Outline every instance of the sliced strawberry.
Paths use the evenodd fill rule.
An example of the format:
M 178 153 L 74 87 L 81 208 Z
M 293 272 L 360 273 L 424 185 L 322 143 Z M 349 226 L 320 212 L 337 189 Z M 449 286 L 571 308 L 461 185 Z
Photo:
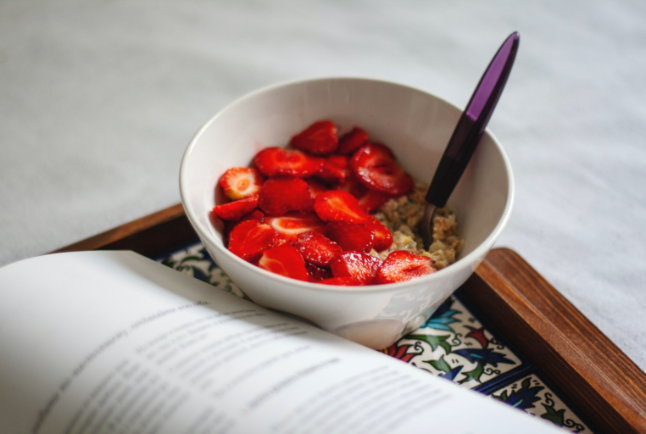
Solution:
M 284 234 L 280 233 L 277 230 L 277 234 L 274 238 L 274 247 L 277 247 L 285 245 L 291 245 L 292 239 Z
M 305 266 L 308 272 L 308 280 L 311 282 L 319 282 L 326 279 L 330 279 L 332 276 L 331 272 L 328 269 L 316 266 L 316 265 L 306 262 Z
M 351 194 L 358 199 L 364 196 L 370 190 L 360 183 L 357 180 L 354 176 L 350 170 L 350 174 L 346 177 L 346 181 L 342 184 L 335 186 L 334 189 L 335 190 L 343 191 Z
M 317 178 L 322 180 L 328 184 L 332 185 L 344 183 L 350 172 L 348 168 L 348 158 L 342 155 L 332 155 L 326 159 L 326 160 L 320 171 L 314 176 Z
M 233 200 L 241 199 L 257 195 L 261 187 L 264 182 L 264 178 L 258 170 L 253 168 L 235 167 L 227 170 L 221 177 L 219 182 L 223 189 L 226 196 Z
M 349 277 L 354 280 L 355 284 L 362 285 L 374 284 L 377 271 L 380 267 L 381 263 L 379 259 L 364 253 L 356 252 L 345 252 L 335 257 L 330 264 L 333 276 L 337 278 Z
M 352 153 L 367 143 L 369 138 L 368 134 L 360 128 L 354 127 L 350 132 L 341 137 L 339 141 L 339 145 L 337 149 L 337 153 L 342 154 L 350 154 Z
M 302 232 L 312 231 L 323 232 L 325 228 L 325 224 L 315 213 L 297 213 L 293 212 L 277 217 L 266 217 L 263 222 L 268 224 L 279 233 L 284 235 L 290 240 L 295 241 Z
M 363 223 L 367 220 L 368 214 L 361 208 L 357 199 L 350 194 L 342 191 L 328 191 L 317 196 L 314 205 L 314 209 L 321 219 L 325 221 L 345 221 L 351 223 Z
M 410 280 L 434 273 L 436 270 L 433 266 L 430 258 L 422 256 L 406 251 L 395 251 L 390 253 L 377 272 L 377 278 L 380 283 L 390 283 L 401 282 Z
M 314 123 L 300 133 L 292 137 L 290 143 L 297 148 L 316 155 L 328 155 L 335 151 L 338 145 L 337 128 L 331 121 L 326 120 Z
M 277 232 L 270 226 L 259 222 L 255 220 L 248 220 L 237 225 L 232 231 L 229 237 L 229 250 L 238 256 L 248 261 L 252 262 L 259 258 L 264 250 L 271 248 L 274 244 L 274 238 Z
M 339 286 L 353 286 L 357 285 L 356 281 L 353 278 L 349 277 L 333 277 L 335 278 L 330 278 L 316 282 L 316 283 L 323 284 Z
M 258 263 L 259 267 L 268 271 L 287 277 L 304 281 L 308 281 L 308 274 L 305 267 L 305 263 L 299 252 L 294 247 L 287 245 L 276 247 L 264 251 Z
M 213 209 L 213 213 L 220 218 L 224 220 L 239 220 L 244 216 L 252 211 L 257 207 L 259 200 L 258 196 L 255 196 L 221 205 L 216 205 Z
M 265 182 L 260 191 L 258 202 L 259 208 L 269 215 L 277 216 L 282 215 L 289 211 L 299 211 L 311 209 L 314 201 L 306 182 L 299 178 L 271 178 Z
M 363 225 L 349 223 L 341 221 L 327 223 L 325 233 L 327 237 L 334 241 L 345 251 L 369 252 L 374 244 L 374 234 L 372 230 Z
M 359 197 L 359 203 L 363 210 L 368 213 L 372 213 L 381 207 L 390 197 L 383 193 L 376 191 L 372 190 L 368 190 L 363 196 Z
M 288 150 L 276 147 L 271 147 L 263 150 L 256 154 L 254 161 L 257 168 L 266 176 L 273 176 L 277 175 L 299 177 L 307 177 L 313 175 L 319 171 L 324 163 L 324 159 L 310 156 L 298 150 Z
M 318 182 L 310 178 L 306 180 L 306 181 L 308 185 L 312 198 L 316 199 L 316 197 L 320 194 L 325 192 L 329 190 L 328 188 Z
M 312 264 L 324 267 L 329 265 L 330 261 L 334 258 L 335 255 L 342 253 L 342 249 L 339 245 L 323 235 L 319 232 L 313 231 L 307 231 L 309 232 L 304 232 L 299 235 L 294 245 L 306 261 Z
M 350 164 L 353 173 L 361 183 L 370 189 L 378 191 L 394 197 L 405 195 L 413 189 L 414 185 L 413 179 L 397 164 L 391 151 L 383 145 L 370 143 L 357 150 L 352 158 Z
M 369 216 L 365 226 L 374 233 L 374 243 L 373 248 L 379 252 L 384 250 L 388 248 L 392 245 L 393 241 L 393 237 L 391 231 L 382 223 L 373 216 Z
M 264 213 L 258 209 L 254 209 L 253 211 L 243 216 L 240 220 L 234 221 L 225 221 L 224 237 L 228 240 L 231 232 L 236 226 L 244 221 L 251 220 L 261 221 L 264 217 Z
M 265 216 L 265 215 L 261 210 L 257 209 L 256 209 L 242 217 L 240 221 L 253 220 L 262 221 Z

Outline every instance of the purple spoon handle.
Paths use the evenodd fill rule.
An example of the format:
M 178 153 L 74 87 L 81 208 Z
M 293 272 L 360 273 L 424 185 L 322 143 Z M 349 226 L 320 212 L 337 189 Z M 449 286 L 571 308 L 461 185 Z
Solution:
M 477 146 L 500 97 L 511 71 L 518 50 L 520 35 L 515 31 L 504 42 L 494 57 L 483 75 L 457 125 L 442 157 L 426 195 L 426 201 L 439 208 L 444 207 L 449 197 L 457 184 Z

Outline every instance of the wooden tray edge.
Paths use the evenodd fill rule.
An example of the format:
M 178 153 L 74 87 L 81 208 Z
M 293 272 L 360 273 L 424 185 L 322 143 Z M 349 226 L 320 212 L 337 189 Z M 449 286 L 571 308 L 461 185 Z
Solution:
M 601 429 L 607 432 L 646 432 L 646 375 L 623 352 L 535 270 L 514 251 L 503 247 L 491 251 L 464 288 L 463 292 L 474 305 L 534 364 L 547 374 L 581 409 Z

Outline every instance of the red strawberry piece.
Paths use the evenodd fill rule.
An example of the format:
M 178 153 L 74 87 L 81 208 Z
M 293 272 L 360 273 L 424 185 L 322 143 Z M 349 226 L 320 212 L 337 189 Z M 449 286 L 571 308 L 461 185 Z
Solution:
M 266 176 L 273 176 L 277 175 L 299 177 L 307 177 L 313 175 L 319 171 L 324 163 L 324 159 L 310 156 L 298 150 L 288 150 L 276 147 L 266 148 L 255 155 L 254 162 L 257 168 Z
M 259 267 L 268 271 L 287 277 L 304 281 L 308 281 L 308 275 L 304 261 L 297 249 L 292 246 L 284 245 L 285 246 L 275 247 L 264 251 L 258 263 Z
M 337 149 L 337 153 L 342 154 L 350 154 L 364 145 L 368 142 L 369 135 L 365 131 L 358 127 L 354 127 L 350 132 L 341 137 L 339 141 L 339 145 Z
M 256 209 L 251 212 L 243 216 L 240 220 L 236 221 L 226 221 L 225 225 L 224 236 L 227 240 L 231 232 L 237 225 L 244 221 L 251 220 L 261 221 L 264 217 L 264 213 L 258 209 Z
M 376 191 L 372 190 L 368 190 L 363 196 L 359 197 L 359 203 L 363 210 L 367 212 L 367 213 L 371 213 L 375 211 L 389 199 L 389 197 L 383 193 Z
M 431 259 L 426 257 L 422 256 L 406 251 L 395 251 L 390 253 L 377 272 L 377 278 L 379 283 L 390 283 L 401 282 L 410 280 L 434 273 L 437 270 L 433 267 Z
M 335 186 L 334 189 L 335 190 L 343 191 L 351 194 L 358 199 L 362 198 L 366 193 L 370 190 L 362 184 L 358 182 L 350 170 L 350 174 L 346 177 L 346 181 L 342 184 Z
M 221 205 L 216 205 L 213 209 L 213 213 L 220 218 L 224 220 L 239 220 L 244 216 L 252 211 L 257 207 L 259 200 L 258 196 L 255 196 Z
M 235 167 L 227 170 L 221 177 L 219 182 L 223 189 L 226 196 L 233 200 L 241 199 L 257 195 L 264 181 L 264 178 L 260 172 L 254 168 Z
M 361 208 L 357 199 L 350 194 L 342 191 L 329 191 L 318 195 L 314 203 L 314 208 L 319 217 L 325 221 L 345 221 L 351 223 L 363 224 L 367 220 L 368 214 Z
M 277 232 L 277 234 L 274 238 L 274 247 L 277 247 L 285 245 L 291 245 L 291 243 L 292 239 L 289 237 L 283 234 Z
M 264 250 L 271 248 L 274 244 L 274 238 L 277 232 L 270 226 L 259 222 L 255 220 L 248 220 L 237 225 L 232 231 L 229 237 L 229 250 L 238 256 L 250 262 L 252 262 L 259 258 Z
M 404 195 L 408 193 L 413 189 L 414 185 L 413 179 L 397 164 L 391 151 L 383 145 L 370 143 L 359 149 L 352 157 L 350 164 L 353 173 L 361 183 L 370 189 L 378 191 L 394 197 Z
M 279 233 L 285 235 L 290 241 L 295 241 L 302 232 L 313 231 L 323 232 L 325 228 L 325 224 L 315 213 L 289 213 L 282 216 L 276 217 L 266 217 L 263 222 L 268 224 Z
M 315 283 L 323 284 L 339 286 L 353 286 L 357 285 L 357 284 L 353 278 L 349 277 L 334 277 L 336 278 L 331 278 L 323 280 L 317 282 Z
M 316 266 L 316 265 L 306 262 L 305 266 L 308 272 L 308 280 L 311 282 L 319 282 L 323 280 L 332 278 L 332 274 L 328 269 Z
M 384 250 L 388 248 L 392 245 L 393 241 L 393 237 L 391 232 L 386 226 L 373 216 L 370 216 L 367 221 L 365 226 L 373 232 L 374 236 L 374 244 L 373 248 L 379 252 Z
M 339 278 L 349 277 L 354 280 L 355 284 L 362 285 L 366 285 L 376 283 L 375 280 L 377 271 L 380 267 L 381 263 L 379 259 L 364 253 L 356 252 L 346 252 L 336 256 L 331 262 L 330 266 L 334 277 Z
M 344 183 L 349 173 L 347 157 L 340 155 L 332 155 L 326 159 L 326 160 L 320 171 L 315 176 L 318 178 L 331 185 Z
M 338 145 L 337 128 L 331 121 L 327 120 L 314 123 L 300 133 L 292 137 L 290 143 L 297 148 L 316 155 L 325 155 L 330 154 L 336 150 Z
M 330 261 L 333 259 L 335 255 L 342 253 L 342 249 L 339 245 L 323 235 L 319 232 L 313 231 L 307 231 L 309 232 L 304 232 L 299 235 L 294 245 L 306 261 L 312 264 L 324 267 L 329 265 Z
M 258 205 L 266 214 L 275 216 L 282 215 L 289 211 L 299 211 L 311 209 L 314 201 L 306 182 L 299 178 L 273 178 L 266 181 L 260 191 L 258 201 Z
M 265 216 L 265 215 L 261 210 L 257 209 L 253 210 L 253 211 L 246 215 L 241 218 L 241 221 L 252 220 L 262 221 L 262 220 Z
M 316 181 L 315 182 L 312 178 L 306 180 L 307 183 L 311 194 L 314 199 L 320 194 L 325 192 L 328 191 L 328 188 Z
M 336 222 L 330 222 L 326 227 L 325 233 L 327 237 L 334 241 L 345 251 L 349 251 L 368 252 L 374 246 L 374 234 L 372 230 L 363 225 L 349 223 L 341 221 Z

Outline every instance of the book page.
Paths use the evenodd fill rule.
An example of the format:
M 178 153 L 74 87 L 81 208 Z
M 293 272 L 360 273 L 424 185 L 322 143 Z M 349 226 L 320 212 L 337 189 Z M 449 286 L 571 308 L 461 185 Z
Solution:
M 0 431 L 4 433 L 65 434 L 143 433 L 148 434 L 270 433 L 392 433 L 419 429 L 463 433 L 551 432 L 551 425 L 391 358 L 246 301 L 131 252 L 81 252 L 45 256 L 23 261 L 0 269 Z

